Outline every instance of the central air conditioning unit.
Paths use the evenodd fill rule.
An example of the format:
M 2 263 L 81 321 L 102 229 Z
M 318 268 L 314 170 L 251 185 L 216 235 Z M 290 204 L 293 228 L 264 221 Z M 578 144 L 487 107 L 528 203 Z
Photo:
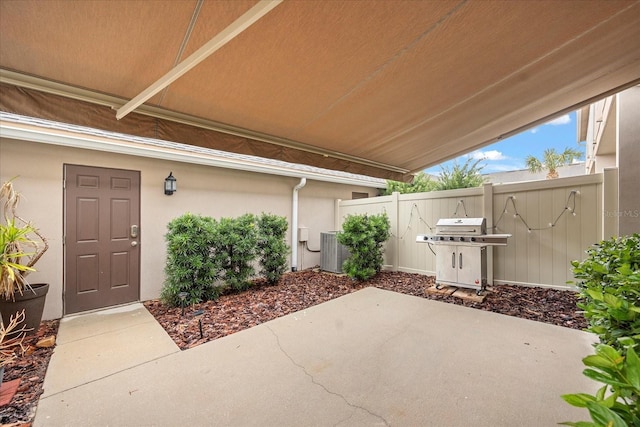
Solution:
M 346 247 L 338 243 L 336 236 L 337 232 L 335 230 L 330 232 L 321 232 L 321 263 L 320 267 L 322 271 L 327 271 L 335 273 L 342 273 L 342 264 L 350 255 Z

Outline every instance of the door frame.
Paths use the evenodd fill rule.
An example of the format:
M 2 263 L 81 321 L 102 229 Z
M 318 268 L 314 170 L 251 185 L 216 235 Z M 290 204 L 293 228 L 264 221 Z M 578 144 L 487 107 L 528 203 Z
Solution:
M 141 218 L 142 220 L 142 185 L 141 181 L 142 177 L 142 172 L 138 170 L 104 166 L 97 166 L 73 163 L 63 163 L 63 182 L 62 225 L 63 229 L 62 272 L 63 281 L 62 286 L 62 306 L 63 316 L 106 309 L 110 307 L 116 307 L 122 304 L 115 304 L 111 306 L 106 306 L 88 310 L 68 313 L 67 294 L 68 279 L 67 262 L 68 251 L 67 240 L 68 231 L 67 210 L 67 175 L 69 167 L 82 167 L 94 169 L 118 170 L 137 173 L 139 177 L 137 193 L 138 199 L 138 216 L 137 220 L 138 230 L 142 230 Z M 137 293 L 135 301 L 140 301 L 141 289 L 142 249 L 140 244 L 140 235 L 139 233 L 137 249 L 139 253 L 138 255 L 137 282 Z M 133 302 L 122 303 L 129 304 Z

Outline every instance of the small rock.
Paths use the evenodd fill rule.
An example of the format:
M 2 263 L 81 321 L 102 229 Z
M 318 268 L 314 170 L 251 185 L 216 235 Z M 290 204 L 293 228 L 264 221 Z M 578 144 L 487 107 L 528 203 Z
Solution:
M 51 347 L 55 345 L 55 337 L 54 335 L 46 337 L 40 340 L 36 343 L 36 347 L 41 348 L 47 348 Z

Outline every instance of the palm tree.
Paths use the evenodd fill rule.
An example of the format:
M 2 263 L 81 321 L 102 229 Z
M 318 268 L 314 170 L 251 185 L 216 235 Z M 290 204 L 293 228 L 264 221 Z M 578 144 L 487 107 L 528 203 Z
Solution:
M 540 172 L 546 168 L 548 171 L 546 178 L 551 179 L 557 178 L 559 175 L 556 169 L 569 164 L 575 159 L 580 159 L 582 156 L 582 152 L 578 150 L 570 148 L 566 148 L 562 153 L 558 153 L 554 148 L 547 148 L 543 154 L 542 159 L 539 159 L 531 155 L 527 156 L 525 160 L 527 169 L 532 173 Z

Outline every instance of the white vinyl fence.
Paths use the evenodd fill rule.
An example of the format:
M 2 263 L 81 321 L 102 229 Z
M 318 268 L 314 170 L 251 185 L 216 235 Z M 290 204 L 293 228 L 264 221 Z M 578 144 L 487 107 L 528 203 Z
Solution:
M 489 184 L 476 188 L 412 194 L 398 194 L 358 200 L 338 201 L 336 205 L 336 228 L 340 229 L 344 218 L 351 214 L 387 214 L 391 224 L 391 237 L 385 247 L 385 269 L 431 275 L 435 275 L 435 256 L 428 244 L 415 242 L 417 234 L 434 234 L 437 219 L 452 217 L 485 217 L 487 221 L 487 233 L 506 233 L 512 235 L 506 247 L 488 248 L 488 283 L 545 286 L 565 288 L 572 277 L 570 261 L 583 259 L 588 248 L 595 243 L 610 237 L 615 229 L 614 217 L 604 213 L 616 211 L 617 203 L 617 191 L 611 191 L 611 184 L 605 186 L 605 180 L 617 183 L 617 169 L 598 174 L 549 180 L 494 185 Z

